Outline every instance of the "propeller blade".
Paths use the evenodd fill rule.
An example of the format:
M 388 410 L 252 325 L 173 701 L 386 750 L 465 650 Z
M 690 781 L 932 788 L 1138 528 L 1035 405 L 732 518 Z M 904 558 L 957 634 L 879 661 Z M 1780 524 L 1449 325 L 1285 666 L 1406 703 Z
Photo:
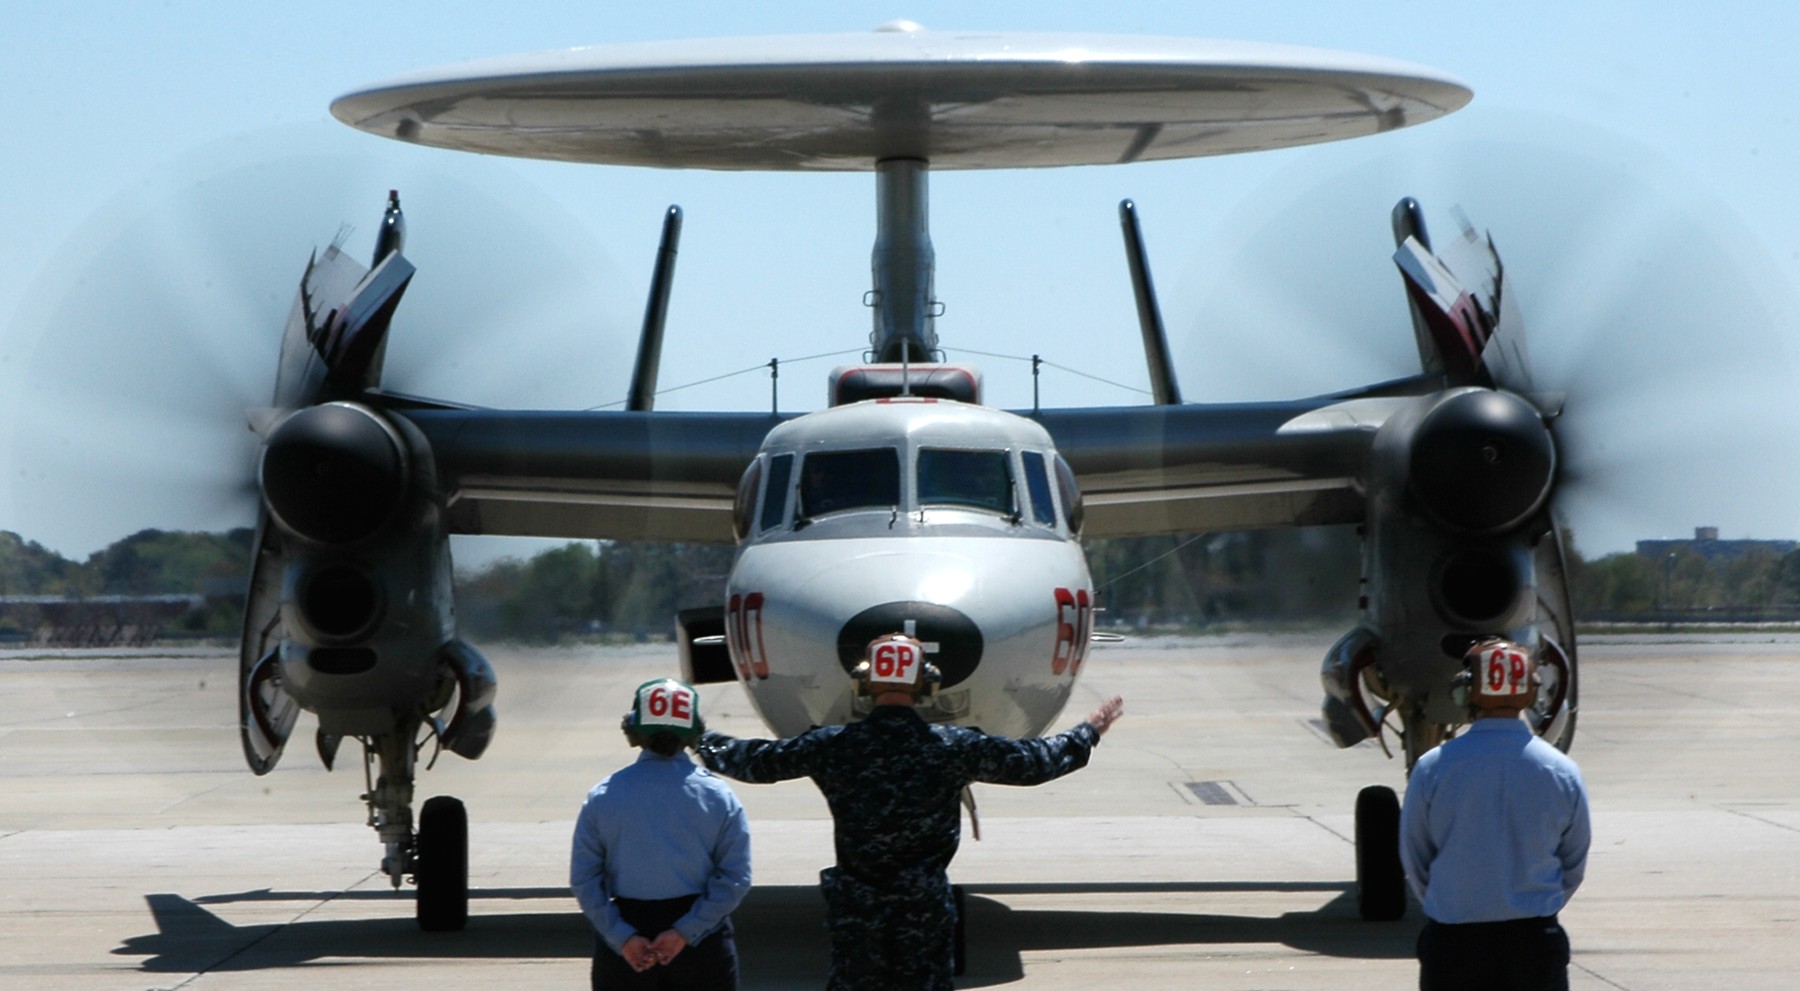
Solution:
M 1440 218 L 1488 231 L 1497 247 L 1530 348 L 1530 391 L 1563 399 L 1554 427 L 1562 466 L 1558 503 L 1585 554 L 1631 549 L 1634 540 L 1683 532 L 1706 523 L 1745 535 L 1793 533 L 1800 506 L 1788 495 L 1800 485 L 1800 459 L 1783 456 L 1800 424 L 1800 378 L 1780 323 L 1794 308 L 1795 289 L 1698 182 L 1616 136 L 1558 121 L 1504 114 L 1471 124 L 1460 141 L 1421 131 L 1348 169 L 1310 165 L 1271 177 L 1267 191 L 1224 225 L 1221 251 L 1241 245 L 1239 256 L 1222 264 L 1209 258 L 1197 310 L 1208 331 L 1177 352 L 1194 355 L 1191 378 L 1209 380 L 1192 391 L 1217 398 L 1274 398 L 1339 391 L 1418 373 L 1407 297 L 1393 275 L 1387 216 L 1400 197 L 1416 196 L 1429 216 L 1440 258 L 1458 233 Z M 1289 384 L 1270 395 L 1277 376 Z
M 29 287 L 21 317 L 6 329 L 13 386 L 0 436 L 12 472 L 9 528 L 78 554 L 141 528 L 213 530 L 254 524 L 257 509 L 252 478 L 258 443 L 245 414 L 271 406 L 284 324 L 309 258 L 364 229 L 367 245 L 346 249 L 367 260 L 390 188 L 403 191 L 412 232 L 403 264 L 421 269 L 396 310 L 396 286 L 386 284 L 367 300 L 374 309 L 358 321 L 393 319 L 382 386 L 477 404 L 580 408 L 622 399 L 636 290 L 627 291 L 604 253 L 573 230 L 562 210 L 522 179 L 516 164 L 449 156 L 371 139 L 334 124 L 276 129 L 207 147 L 154 170 L 89 216 Z M 356 360 L 373 372 L 378 348 Z

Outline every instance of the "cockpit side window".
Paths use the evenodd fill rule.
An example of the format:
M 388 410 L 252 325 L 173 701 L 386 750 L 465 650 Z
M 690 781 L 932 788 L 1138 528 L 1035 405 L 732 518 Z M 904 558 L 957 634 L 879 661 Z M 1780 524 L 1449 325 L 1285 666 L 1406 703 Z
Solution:
M 781 525 L 784 520 L 791 479 L 794 454 L 778 454 L 769 459 L 768 481 L 763 500 L 758 525 L 759 531 L 766 531 Z
M 923 448 L 918 452 L 917 473 L 919 506 L 946 505 L 977 508 L 1007 514 L 1015 511 L 1007 453 L 1003 451 L 940 449 Z
M 1023 451 L 1022 459 L 1033 520 L 1040 524 L 1053 527 L 1055 523 L 1055 509 L 1051 494 L 1051 487 L 1045 457 L 1040 451 Z
M 1067 524 L 1071 532 L 1080 534 L 1084 520 L 1084 508 L 1079 488 L 1073 471 L 1064 459 L 1059 455 L 1055 459 L 1055 469 L 1057 482 Z
M 750 531 L 750 522 L 760 484 L 762 473 L 762 464 L 759 459 L 751 463 L 742 476 L 735 495 L 732 516 L 735 536 L 740 541 L 746 538 Z
M 807 454 L 802 464 L 800 512 L 805 519 L 843 510 L 872 507 L 900 507 L 899 456 L 894 448 L 868 450 L 812 452 Z

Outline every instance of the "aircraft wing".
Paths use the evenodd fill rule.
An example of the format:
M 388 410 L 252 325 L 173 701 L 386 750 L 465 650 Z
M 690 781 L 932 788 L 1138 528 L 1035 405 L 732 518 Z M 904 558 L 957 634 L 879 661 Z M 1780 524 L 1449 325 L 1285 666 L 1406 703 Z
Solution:
M 401 411 L 429 440 L 451 533 L 610 539 L 727 542 L 733 540 L 731 510 L 737 483 L 768 431 L 786 417 L 765 413 L 726 413 L 423 409 Z
M 1361 480 L 1376 430 L 1406 399 L 1387 397 L 1348 399 L 1328 397 L 1290 402 L 1242 404 L 1201 404 L 1045 410 L 1030 414 L 1050 431 L 1057 447 L 1078 478 L 1085 507 L 1084 536 L 1093 538 L 1164 533 L 1361 522 L 1365 511 Z
M 736 485 L 768 431 L 787 417 L 761 413 L 416 409 L 401 411 L 429 440 L 452 533 L 576 538 L 724 542 L 732 541 L 731 512 Z M 1401 400 L 1326 398 L 1286 402 L 1040 410 L 1030 415 L 1048 429 L 1081 485 L 1086 512 L 1085 535 L 1095 537 L 1361 522 L 1365 510 L 1360 480 L 1374 433 Z

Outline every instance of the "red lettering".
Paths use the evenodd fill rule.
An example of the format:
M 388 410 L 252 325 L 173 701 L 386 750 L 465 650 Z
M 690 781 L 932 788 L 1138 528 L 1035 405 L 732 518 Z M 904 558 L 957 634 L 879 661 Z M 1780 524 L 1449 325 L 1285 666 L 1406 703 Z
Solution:
M 1093 620 L 1093 610 L 1089 591 L 1085 588 L 1076 590 L 1076 608 L 1077 614 L 1076 633 L 1071 662 L 1071 675 L 1078 674 L 1091 645 Z
M 755 639 L 754 649 L 748 650 L 751 670 L 759 680 L 768 678 L 770 674 L 767 651 L 763 640 L 761 616 L 765 599 L 763 593 L 754 592 L 746 595 L 744 602 L 744 611 L 746 618 L 746 646 L 749 646 L 748 628 L 750 616 L 754 616 Z
M 917 662 L 916 652 L 909 645 L 887 642 L 877 647 L 872 662 L 874 675 L 877 680 L 888 681 L 912 681 L 912 668 Z
M 1071 590 L 1059 587 L 1053 590 L 1057 606 L 1056 639 L 1051 666 L 1053 675 L 1077 674 L 1086 655 L 1092 632 L 1092 601 L 1088 589 Z
M 749 649 L 745 630 L 743 626 L 743 596 L 734 593 L 728 600 L 726 629 L 728 651 L 734 663 L 740 680 L 748 681 L 751 676 L 751 671 L 747 657 Z
M 747 681 L 753 676 L 759 679 L 768 679 L 770 672 L 767 653 L 762 634 L 761 614 L 765 599 L 763 593 L 754 592 L 742 595 L 735 594 L 730 598 L 727 608 L 727 642 L 729 651 L 735 663 L 740 680 Z

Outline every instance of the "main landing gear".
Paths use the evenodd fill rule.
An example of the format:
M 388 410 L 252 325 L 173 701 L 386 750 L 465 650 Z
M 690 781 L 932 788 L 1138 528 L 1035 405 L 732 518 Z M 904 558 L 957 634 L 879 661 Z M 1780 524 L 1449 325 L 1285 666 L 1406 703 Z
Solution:
M 466 923 L 468 904 L 467 814 L 462 801 L 446 796 L 430 798 L 422 807 L 416 840 L 413 870 L 416 886 L 416 918 L 421 929 L 427 931 L 461 931 Z
M 1358 795 L 1355 807 L 1355 842 L 1358 910 L 1362 919 L 1370 921 L 1392 921 L 1400 919 L 1405 913 L 1408 889 L 1400 854 L 1400 799 L 1392 788 L 1377 785 L 1364 788 Z M 1451 727 L 1429 722 L 1417 713 L 1409 712 L 1403 716 L 1400 732 L 1408 772 L 1423 754 L 1448 739 Z
M 1386 786 L 1375 785 L 1364 788 L 1358 795 L 1355 808 L 1355 844 L 1358 911 L 1365 921 L 1393 921 L 1403 917 L 1406 906 L 1406 883 L 1399 851 L 1400 802 L 1394 790 Z
M 412 733 L 394 733 L 363 739 L 365 775 L 372 779 L 363 797 L 369 809 L 369 825 L 377 830 L 387 849 L 381 867 L 396 889 L 410 875 L 416 886 L 416 920 L 421 930 L 432 932 L 460 931 L 465 927 L 468 911 L 468 816 L 462 801 L 448 796 L 432 797 L 421 808 L 418 829 L 414 831 L 411 806 L 418 750 Z

